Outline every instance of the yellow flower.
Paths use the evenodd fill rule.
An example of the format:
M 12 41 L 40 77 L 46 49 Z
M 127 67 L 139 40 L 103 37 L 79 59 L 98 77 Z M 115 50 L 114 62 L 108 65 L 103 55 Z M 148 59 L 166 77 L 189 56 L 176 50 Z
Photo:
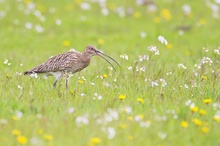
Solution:
M 144 102 L 143 98 L 137 98 L 137 102 L 143 104 L 144 104 Z
M 44 139 L 49 141 L 53 140 L 53 136 L 49 134 L 44 134 Z
M 69 41 L 65 41 L 64 40 L 63 45 L 66 47 L 70 46 L 70 42 Z
M 117 97 L 121 100 L 123 100 L 127 97 L 124 95 L 119 95 L 119 97 Z
M 160 13 L 161 17 L 162 17 L 167 20 L 171 20 L 172 18 L 172 16 L 169 10 L 167 9 L 162 9 L 162 11 Z
M 187 128 L 188 127 L 188 123 L 186 121 L 182 121 L 181 124 L 182 127 Z
M 186 51 L 184 52 L 185 56 L 190 56 L 190 52 L 188 51 Z
M 101 139 L 97 137 L 94 137 L 90 139 L 90 145 L 92 145 L 93 146 L 98 144 L 101 143 Z
M 198 107 L 196 106 L 195 106 L 191 108 L 191 111 L 194 113 L 198 111 Z
M 202 127 L 202 132 L 204 133 L 208 133 L 209 129 L 206 127 Z
M 38 129 L 37 132 L 38 134 L 42 134 L 43 133 L 43 129 Z
M 195 118 L 191 120 L 193 121 L 192 122 L 197 126 L 201 126 L 202 124 L 202 123 L 199 119 Z
M 154 17 L 153 21 L 156 23 L 159 23 L 160 22 L 160 18 L 158 17 Z
M 204 99 L 203 102 L 207 104 L 211 103 L 213 101 L 210 99 Z
M 127 125 L 125 124 L 120 124 L 119 127 L 123 129 L 127 127 Z
M 133 121 L 134 117 L 133 116 L 129 116 L 127 119 L 130 121 Z
M 28 141 L 26 137 L 22 136 L 18 136 L 17 139 L 18 143 L 21 144 L 26 144 Z
M 83 84 L 85 82 L 82 80 L 78 80 L 78 84 Z
M 172 49 L 172 44 L 168 43 L 166 46 L 167 49 Z
M 2 142 L 7 142 L 8 139 L 6 137 L 2 137 L 1 141 L 2 139 Z
M 203 109 L 200 109 L 199 113 L 201 114 L 199 115 L 205 115 L 206 113 L 207 112 Z
M 70 94 L 75 95 L 75 90 L 70 90 Z
M 24 3 L 28 4 L 29 3 L 33 1 L 31 0 L 24 0 Z
M 137 114 L 137 118 L 142 119 L 144 118 L 144 115 L 143 114 L 139 114 L 138 116 Z
M 19 130 L 15 129 L 12 131 L 13 136 L 14 135 L 17 136 L 21 135 L 21 132 Z
M 131 135 L 129 135 L 128 138 L 129 140 L 133 140 L 135 138 Z
M 215 121 L 220 122 L 220 117 L 218 116 L 214 116 L 213 118 Z
M 10 74 L 6 74 L 7 79 L 8 79 L 12 78 Z
M 75 0 L 77 4 L 83 3 L 82 2 L 82 0 Z
M 20 120 L 16 117 L 18 116 L 14 116 L 11 118 L 15 121 Z
M 207 80 L 207 77 L 205 76 L 200 77 L 203 79 L 201 80 Z
M 108 77 L 106 73 L 105 75 L 104 73 L 103 78 L 107 78 Z
M 200 25 L 205 25 L 206 24 L 206 20 L 204 19 L 200 19 L 199 22 Z
M 141 17 L 141 13 L 139 11 L 135 11 L 133 15 L 135 18 L 140 18 Z
M 100 38 L 97 40 L 98 44 L 102 45 L 106 44 L 105 43 L 104 39 Z

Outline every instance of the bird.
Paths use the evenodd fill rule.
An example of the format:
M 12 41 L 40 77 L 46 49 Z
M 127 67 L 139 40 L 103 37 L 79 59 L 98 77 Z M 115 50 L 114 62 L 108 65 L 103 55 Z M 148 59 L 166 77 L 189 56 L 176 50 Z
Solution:
M 57 83 L 61 78 L 66 77 L 66 89 L 68 89 L 68 85 L 69 79 L 73 74 L 82 70 L 86 68 L 90 63 L 92 57 L 95 56 L 99 56 L 109 63 L 116 72 L 115 68 L 109 60 L 104 57 L 107 57 L 113 61 L 120 67 L 119 63 L 114 59 L 108 55 L 103 53 L 94 46 L 92 45 L 87 45 L 82 53 L 75 50 L 71 50 L 67 52 L 65 52 L 49 58 L 46 62 L 39 65 L 30 70 L 24 72 L 24 75 L 39 74 L 43 75 L 44 78 L 47 78 L 49 76 L 53 76 L 55 77 L 55 81 L 53 85 L 55 89 Z

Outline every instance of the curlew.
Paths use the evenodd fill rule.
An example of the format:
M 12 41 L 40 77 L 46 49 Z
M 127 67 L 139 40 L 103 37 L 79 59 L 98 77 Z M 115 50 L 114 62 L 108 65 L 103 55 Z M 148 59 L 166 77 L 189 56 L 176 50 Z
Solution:
M 82 70 L 87 67 L 90 63 L 91 58 L 95 55 L 102 57 L 102 58 L 110 64 L 113 68 L 115 71 L 115 69 L 111 62 L 104 57 L 105 56 L 112 60 L 119 66 L 120 66 L 117 61 L 116 61 L 111 57 L 98 50 L 95 46 L 89 45 L 85 48 L 85 49 L 83 53 L 76 51 L 70 51 L 60 54 L 59 54 L 48 59 L 46 62 L 39 65 L 28 71 L 24 72 L 24 75 L 28 75 L 37 73 L 42 75 L 46 78 L 49 76 L 53 76 L 55 77 L 55 81 L 53 85 L 55 88 L 57 83 L 61 78 L 66 77 L 66 88 L 68 88 L 68 85 L 69 79 L 71 76 L 73 74 Z

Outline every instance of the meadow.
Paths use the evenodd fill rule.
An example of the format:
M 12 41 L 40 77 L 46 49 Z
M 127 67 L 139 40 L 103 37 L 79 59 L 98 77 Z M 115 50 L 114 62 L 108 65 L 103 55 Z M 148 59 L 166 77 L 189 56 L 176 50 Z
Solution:
M 220 46 L 220 0 L 206 0 L 202 1 L 194 0 L 157 0 L 153 1 L 147 0 L 64 0 L 60 1 L 48 0 L 0 0 L 0 107 L 0 146 L 18 146 L 22 145 L 33 146 L 116 146 L 176 146 L 220 146 Z M 22 73 L 44 62 L 51 56 L 74 49 L 82 53 L 88 44 L 94 45 L 100 50 L 109 55 L 119 62 L 120 68 L 115 63 L 116 71 L 111 68 L 107 62 L 98 56 L 93 57 L 89 66 L 81 72 L 75 74 L 70 80 L 69 89 L 65 89 L 65 80 L 61 80 L 56 88 L 53 88 L 54 77 L 50 77 L 46 80 L 40 76 L 24 76 Z

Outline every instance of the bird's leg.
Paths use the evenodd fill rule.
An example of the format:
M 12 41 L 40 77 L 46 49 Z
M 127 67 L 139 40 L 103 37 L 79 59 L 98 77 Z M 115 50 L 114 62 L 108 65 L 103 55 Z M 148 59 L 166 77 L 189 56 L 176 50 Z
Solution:
M 69 78 L 67 78 L 66 81 L 66 91 L 68 88 Z
M 58 81 L 59 80 L 55 80 L 54 85 L 53 83 L 54 88 L 55 88 Z

